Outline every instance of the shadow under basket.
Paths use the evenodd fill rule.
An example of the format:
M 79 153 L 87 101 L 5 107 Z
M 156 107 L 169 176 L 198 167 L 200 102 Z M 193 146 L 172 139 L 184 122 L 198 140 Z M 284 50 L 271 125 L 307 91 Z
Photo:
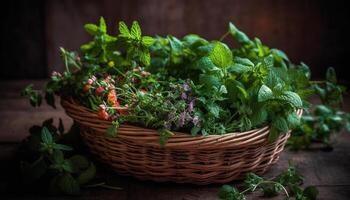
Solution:
M 108 165 L 119 174 L 124 175 L 130 175 L 142 180 L 150 180 L 159 182 L 168 181 L 180 183 L 189 183 L 201 185 L 216 183 L 225 183 L 244 178 L 245 174 L 249 172 L 260 174 L 264 173 L 271 165 L 277 162 L 279 155 L 283 149 L 291 133 L 282 134 L 274 141 L 270 143 L 267 140 L 269 132 L 269 126 L 244 132 L 229 133 L 224 135 L 192 136 L 190 134 L 175 132 L 174 136 L 170 137 L 165 146 L 161 147 L 159 143 L 159 135 L 156 130 L 123 124 L 118 128 L 116 138 L 106 137 L 106 129 L 111 126 L 111 121 L 101 120 L 96 113 L 73 100 L 61 99 L 61 103 L 67 114 L 75 120 L 80 125 L 82 138 L 89 148 L 91 152 L 100 160 Z M 297 111 L 298 116 L 302 116 L 302 110 Z

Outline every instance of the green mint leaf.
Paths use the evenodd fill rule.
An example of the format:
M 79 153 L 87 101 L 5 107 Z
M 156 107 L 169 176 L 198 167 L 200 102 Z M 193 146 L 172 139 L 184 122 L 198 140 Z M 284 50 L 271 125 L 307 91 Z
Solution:
M 66 151 L 71 151 L 74 149 L 72 147 L 62 144 L 58 144 L 54 143 L 53 146 L 54 149 Z
M 65 193 L 63 194 L 74 195 L 78 195 L 80 192 L 80 188 L 78 182 L 74 179 L 72 175 L 68 173 L 64 173 L 64 174 L 60 176 L 57 182 L 59 188 L 61 192 Z
M 135 39 L 140 40 L 141 40 L 141 36 L 142 34 L 141 29 L 137 21 L 133 21 L 131 29 L 131 34 Z
M 228 70 L 229 72 L 233 72 L 238 74 L 242 74 L 251 70 L 253 68 L 250 66 L 244 65 L 237 63 L 234 64 L 229 66 Z
M 303 196 L 309 199 L 306 200 L 316 200 L 316 198 L 319 193 L 318 189 L 314 186 L 310 186 L 306 187 L 303 191 Z
M 203 57 L 199 59 L 195 64 L 195 68 L 198 69 L 202 70 L 203 71 L 209 71 L 214 68 L 216 67 L 209 57 Z
M 258 102 L 261 102 L 272 99 L 273 97 L 273 93 L 271 89 L 267 86 L 266 85 L 262 85 L 258 92 Z
M 67 172 L 70 173 L 74 173 L 78 170 L 77 169 L 72 163 L 70 160 L 64 160 L 63 164 L 62 165 L 62 169 Z
M 111 126 L 108 128 L 107 129 L 107 136 L 112 137 L 116 137 L 117 135 L 117 129 L 118 129 L 120 125 L 118 121 L 113 121 Z
M 235 57 L 234 60 L 234 62 L 239 64 L 251 67 L 254 67 L 254 63 L 250 60 L 247 58 Z
M 249 43 L 250 41 L 250 40 L 247 35 L 236 28 L 234 24 L 230 22 L 229 25 L 229 33 L 240 43 Z
M 53 163 L 56 164 L 62 164 L 64 161 L 64 156 L 62 151 L 58 150 L 54 150 L 52 155 Z
M 98 35 L 99 31 L 99 27 L 94 24 L 86 24 L 85 23 L 84 28 L 90 35 L 94 36 Z
M 82 171 L 77 178 L 77 180 L 80 185 L 85 184 L 87 183 L 95 177 L 96 173 L 96 169 L 95 165 L 91 162 L 89 166 L 86 170 Z
M 151 61 L 150 53 L 148 52 L 141 52 L 140 55 L 140 60 L 145 66 L 149 66 Z
M 245 196 L 236 189 L 236 188 L 229 185 L 223 185 L 220 189 L 218 195 L 221 200 L 245 200 Z
M 289 91 L 287 91 L 283 93 L 283 95 L 279 97 L 279 98 L 284 100 L 291 104 L 293 107 L 297 108 L 301 108 L 303 105 L 302 101 L 300 97 L 297 93 Z
M 183 48 L 183 45 L 181 41 L 175 37 L 173 36 L 168 36 L 168 38 L 170 45 L 172 53 L 180 54 Z
M 228 67 L 233 61 L 233 56 L 231 50 L 224 44 L 220 42 L 216 42 L 214 47 L 209 56 L 209 57 L 214 64 L 218 67 L 223 68 Z
M 90 163 L 87 158 L 81 155 L 74 155 L 68 159 L 72 162 L 72 164 L 78 169 L 85 169 L 89 167 Z
M 275 55 L 276 55 L 281 58 L 287 61 L 289 61 L 289 59 L 287 55 L 285 54 L 286 53 L 278 49 L 271 49 L 272 53 Z
M 274 118 L 272 122 L 272 126 L 279 130 L 280 131 L 284 132 L 282 133 L 287 133 L 289 130 L 287 122 L 285 119 L 285 118 L 278 116 Z
M 131 38 L 131 35 L 127 26 L 125 23 L 126 22 L 121 21 L 120 23 L 119 21 L 119 28 L 120 36 L 129 38 L 130 36 Z
M 147 47 L 152 46 L 150 45 L 154 44 L 155 40 L 153 37 L 147 36 L 143 36 L 142 39 L 142 44 Z
M 300 119 L 296 113 L 297 112 L 293 112 L 289 114 L 288 114 L 287 118 L 287 122 L 288 122 L 290 128 L 294 128 L 298 127 L 300 123 Z
M 170 137 L 174 135 L 175 134 L 170 131 L 171 130 L 163 129 L 159 129 L 158 131 L 160 138 L 159 137 L 160 146 L 163 147 L 164 147 L 167 141 Z
M 103 17 L 100 17 L 99 26 L 99 28 L 102 33 L 106 33 L 107 31 L 107 27 L 105 21 Z
M 53 139 L 53 138 L 50 132 L 47 127 L 43 127 L 41 131 L 41 138 L 43 142 L 43 143 L 48 144 L 50 144 L 54 142 Z
M 337 79 L 335 69 L 333 67 L 329 67 L 327 70 L 326 75 L 326 80 L 330 82 L 335 84 L 337 83 Z

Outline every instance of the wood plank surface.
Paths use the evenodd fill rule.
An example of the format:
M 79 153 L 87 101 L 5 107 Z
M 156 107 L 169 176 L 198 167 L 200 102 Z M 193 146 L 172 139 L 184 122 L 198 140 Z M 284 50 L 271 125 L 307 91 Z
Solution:
M 10 82 L 6 82 L 1 82 L 0 92 L 3 96 L 0 99 L 0 168 L 0 199 L 47 199 L 47 196 L 36 194 L 24 194 L 8 192 L 7 188 L 8 184 L 8 180 L 15 172 L 12 163 L 14 152 L 18 145 L 17 143 L 28 135 L 27 130 L 32 124 L 39 124 L 44 120 L 51 117 L 57 118 L 62 117 L 66 125 L 70 125 L 71 121 L 60 107 L 56 111 L 47 106 L 36 109 L 30 107 L 26 99 L 18 96 L 19 92 L 23 86 L 32 81 L 16 81 Z M 301 172 L 305 177 L 305 181 L 304 185 L 316 185 L 320 192 L 318 200 L 345 200 L 350 198 L 350 134 L 345 132 L 339 135 L 337 142 L 333 151 L 327 152 L 317 148 L 306 151 L 293 152 L 286 149 L 281 155 L 279 160 L 263 177 L 272 177 L 286 169 L 290 160 L 297 164 Z M 148 181 L 140 181 L 130 177 L 125 177 L 119 176 L 104 166 L 98 166 L 98 175 L 113 182 L 113 184 L 123 188 L 122 190 L 114 190 L 99 188 L 95 188 L 83 189 L 82 195 L 78 197 L 51 197 L 48 199 L 82 199 L 93 200 L 97 199 L 110 200 L 145 200 L 149 199 L 156 200 L 206 200 L 217 199 L 217 195 L 218 191 L 221 186 L 216 184 L 204 186 L 198 186 L 187 184 L 159 183 Z M 248 200 L 260 199 L 258 192 L 257 194 L 247 196 Z M 42 86 L 43 81 L 37 81 L 35 85 Z M 271 199 L 283 199 L 283 195 Z M 350 100 L 349 96 L 346 96 L 345 103 Z M 241 182 L 232 182 L 233 186 Z M 347 111 L 350 106 L 347 104 Z

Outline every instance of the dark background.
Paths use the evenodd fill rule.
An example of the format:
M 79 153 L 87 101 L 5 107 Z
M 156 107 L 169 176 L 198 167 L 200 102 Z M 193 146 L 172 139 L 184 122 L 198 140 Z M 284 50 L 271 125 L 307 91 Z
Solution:
M 298 63 L 302 61 L 309 65 L 312 69 L 314 79 L 319 79 L 323 77 L 327 67 L 332 66 L 336 68 L 341 82 L 349 86 L 347 71 L 349 56 L 349 30 L 350 8 L 345 1 L 295 0 L 291 1 L 283 0 L 278 1 L 274 0 L 216 0 L 212 1 L 204 0 L 104 0 L 97 1 L 89 0 L 55 0 L 47 1 L 41 0 L 21 1 L 15 0 L 2 3 L 3 16 L 2 20 L 1 53 L 1 67 L 0 74 L 1 80 L 16 79 L 29 79 L 46 78 L 52 70 L 63 71 L 57 48 L 62 46 L 70 50 L 78 49 L 81 43 L 90 39 L 83 29 L 83 24 L 98 21 L 99 16 L 104 16 L 107 20 L 111 33 L 116 33 L 118 20 L 123 20 L 130 24 L 134 20 L 138 20 L 145 34 L 152 35 L 164 35 L 171 34 L 180 37 L 188 33 L 194 33 L 199 34 L 209 39 L 217 39 L 226 32 L 228 22 L 231 21 L 251 37 L 258 37 L 268 46 L 279 48 L 286 52 L 292 61 Z

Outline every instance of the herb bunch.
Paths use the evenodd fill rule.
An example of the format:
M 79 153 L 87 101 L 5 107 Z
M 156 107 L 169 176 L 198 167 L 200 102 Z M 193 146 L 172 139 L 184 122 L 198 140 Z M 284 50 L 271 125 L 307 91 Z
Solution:
M 289 145 L 292 149 L 296 150 L 309 147 L 313 142 L 320 142 L 324 144 L 325 148 L 331 148 L 332 146 L 331 136 L 342 131 L 344 128 L 350 132 L 350 113 L 342 112 L 343 100 L 343 94 L 345 91 L 345 87 L 338 84 L 334 68 L 328 68 L 325 81 L 317 82 L 311 82 L 313 83 L 312 87 L 316 95 L 321 101 L 321 103 L 317 105 L 309 105 L 309 108 L 305 108 L 305 113 L 301 119 L 301 123 L 293 132 L 292 137 L 288 141 L 287 145 Z
M 81 149 L 79 138 L 76 137 L 79 130 L 78 125 L 73 125 L 71 129 L 65 134 L 61 119 L 57 129 L 53 124 L 53 120 L 50 119 L 43 122 L 42 126 L 34 126 L 29 129 L 30 135 L 27 139 L 23 141 L 18 150 L 17 156 L 19 160 L 21 176 L 20 184 L 23 184 L 23 188 L 38 190 L 46 189 L 49 194 L 62 194 L 75 195 L 79 194 L 81 186 L 87 183 L 95 177 L 96 169 L 94 164 L 77 149 Z
M 253 173 L 248 173 L 244 181 L 244 185 L 242 191 L 239 190 L 235 187 L 228 185 L 224 185 L 220 190 L 218 195 L 220 199 L 225 200 L 245 200 L 245 194 L 249 192 L 255 192 L 260 191 L 263 197 L 273 197 L 279 195 L 280 193 L 284 193 L 286 199 L 292 199 L 293 197 L 297 200 L 313 200 L 317 198 L 318 192 L 317 188 L 313 186 L 309 186 L 303 189 L 299 186 L 303 183 L 304 178 L 297 170 L 295 166 L 289 165 L 288 169 L 277 176 L 271 180 L 267 180 Z
M 43 92 L 35 91 L 31 85 L 24 90 L 23 95 L 28 96 L 32 105 L 40 106 L 43 94 L 48 104 L 55 107 L 55 94 L 65 98 L 73 99 L 96 112 L 101 119 L 112 121 L 112 125 L 107 131 L 107 135 L 116 136 L 119 125 L 123 123 L 129 123 L 159 130 L 161 143 L 165 143 L 166 139 L 172 135 L 172 131 L 181 131 L 197 135 L 222 134 L 238 131 L 244 131 L 264 126 L 271 125 L 269 140 L 273 140 L 281 133 L 286 133 L 293 128 L 300 127 L 300 120 L 295 111 L 305 107 L 309 103 L 305 100 L 315 89 L 310 80 L 310 69 L 303 63 L 297 65 L 292 63 L 283 51 L 267 47 L 257 38 L 251 39 L 231 23 L 226 34 L 219 40 L 209 41 L 197 35 L 190 34 L 180 39 L 173 36 L 161 37 L 143 36 L 138 22 L 133 22 L 130 28 L 123 22 L 119 22 L 119 34 L 114 36 L 108 34 L 107 27 L 102 17 L 98 25 L 88 24 L 83 27 L 94 38 L 91 42 L 81 45 L 81 53 L 71 52 L 61 48 L 61 53 L 66 69 L 62 74 L 54 71 Z M 239 48 L 231 48 L 221 40 L 229 36 L 239 44 Z

